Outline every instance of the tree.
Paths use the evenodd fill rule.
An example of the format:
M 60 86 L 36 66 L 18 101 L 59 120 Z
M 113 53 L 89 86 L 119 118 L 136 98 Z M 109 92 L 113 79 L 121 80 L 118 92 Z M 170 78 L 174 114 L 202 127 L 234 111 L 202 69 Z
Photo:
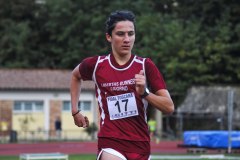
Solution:
M 90 124 L 89 127 L 88 126 L 85 130 L 88 134 L 89 135 L 90 135 L 92 140 L 96 139 L 95 138 L 95 134 L 98 129 L 95 123 L 94 122 Z
M 240 48 L 240 2 L 233 0 L 201 0 L 197 1 L 191 0 L 165 0 L 161 1 L 155 0 L 118 1 L 96 0 L 90 1 L 84 0 L 80 1 L 72 0 L 51 0 L 44 3 L 37 3 L 31 0 L 16 0 L 8 1 L 0 0 L 1 9 L 0 12 L 0 67 L 9 68 L 21 67 L 22 68 L 64 68 L 71 69 L 77 65 L 83 58 L 90 56 L 106 54 L 109 52 L 108 48 L 108 44 L 105 40 L 104 23 L 110 12 L 114 10 L 127 9 L 131 10 L 136 14 L 137 20 L 136 37 L 137 37 L 134 49 L 134 54 L 152 58 L 164 76 L 168 87 L 173 94 L 182 97 L 189 86 L 193 85 L 230 84 L 237 84 L 240 80 L 239 52 Z

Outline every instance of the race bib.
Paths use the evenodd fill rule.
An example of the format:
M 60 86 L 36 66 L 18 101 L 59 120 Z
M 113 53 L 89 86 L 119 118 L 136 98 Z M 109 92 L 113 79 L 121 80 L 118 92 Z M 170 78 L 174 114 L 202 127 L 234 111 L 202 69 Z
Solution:
M 107 101 L 108 109 L 110 117 L 110 120 L 114 120 L 119 119 L 130 117 L 138 115 L 138 111 L 136 103 L 136 101 L 134 93 L 125 93 L 127 94 L 123 94 L 114 96 L 107 97 Z

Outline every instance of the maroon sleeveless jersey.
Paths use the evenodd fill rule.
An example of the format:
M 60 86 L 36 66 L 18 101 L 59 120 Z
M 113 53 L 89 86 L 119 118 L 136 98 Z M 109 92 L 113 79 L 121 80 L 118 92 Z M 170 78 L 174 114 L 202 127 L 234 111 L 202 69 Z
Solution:
M 97 137 L 105 137 L 114 138 L 133 141 L 150 141 L 147 121 L 147 117 L 146 113 L 148 104 L 146 100 L 141 98 L 141 97 L 136 91 L 134 78 L 136 73 L 137 75 L 142 69 L 146 76 L 148 85 L 153 93 L 161 89 L 166 89 L 165 83 L 160 73 L 157 68 L 149 58 L 143 58 L 136 56 L 132 55 L 128 63 L 122 66 L 118 65 L 115 60 L 112 54 L 105 56 L 97 56 L 88 58 L 82 61 L 80 65 L 79 70 L 83 80 L 94 80 L 96 87 L 96 97 L 98 102 L 101 120 L 100 121 L 100 129 Z

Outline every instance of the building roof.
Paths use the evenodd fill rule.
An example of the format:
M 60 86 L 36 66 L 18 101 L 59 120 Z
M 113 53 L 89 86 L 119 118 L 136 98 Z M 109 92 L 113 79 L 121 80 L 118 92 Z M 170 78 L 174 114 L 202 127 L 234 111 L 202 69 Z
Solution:
M 62 70 L 40 69 L 0 69 L 0 90 L 69 90 L 70 86 L 71 72 L 71 70 Z M 93 90 L 95 89 L 94 84 L 92 81 L 83 81 L 82 85 L 82 89 L 85 90 Z
M 233 91 L 233 102 L 232 100 L 233 106 L 233 117 L 234 119 L 239 121 L 240 119 L 240 87 L 226 86 L 194 86 L 189 89 L 186 97 L 182 104 L 178 107 L 177 112 L 180 113 L 185 113 L 190 114 L 188 113 L 199 114 L 216 114 L 227 115 L 228 111 L 228 105 L 231 101 L 231 98 L 229 98 L 229 91 Z
M 240 105 L 239 97 L 240 95 L 240 88 L 238 87 L 213 86 L 207 87 L 209 86 L 194 86 L 189 89 L 185 99 L 182 104 L 178 107 L 178 112 L 195 113 L 226 113 L 227 111 L 227 106 L 229 101 L 228 96 L 229 91 L 234 91 L 234 97 L 233 101 L 235 105 Z

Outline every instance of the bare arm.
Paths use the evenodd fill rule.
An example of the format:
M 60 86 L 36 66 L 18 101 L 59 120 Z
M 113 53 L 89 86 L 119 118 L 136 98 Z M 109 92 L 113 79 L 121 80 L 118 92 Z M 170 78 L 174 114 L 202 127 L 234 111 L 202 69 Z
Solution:
M 155 94 L 151 93 L 149 93 L 149 95 L 144 98 L 153 106 L 164 113 L 169 114 L 171 114 L 174 110 L 174 105 L 169 93 L 166 89 L 160 89 L 162 90 L 158 90 Z
M 80 113 L 73 115 L 78 112 L 78 104 L 79 98 L 81 87 L 81 80 L 82 82 L 81 76 L 79 70 L 78 71 L 79 66 L 77 66 L 72 72 L 70 87 L 71 101 L 71 105 L 72 113 L 74 120 L 75 125 L 79 126 L 77 127 L 82 127 L 84 128 L 89 126 L 89 122 L 87 117 L 85 117 Z
M 149 103 L 154 107 L 163 112 L 163 113 L 170 114 L 174 111 L 174 104 L 170 96 L 169 92 L 165 89 L 160 89 L 162 90 L 158 90 L 155 94 L 153 93 L 149 93 L 149 95 L 144 98 L 149 102 L 147 103 Z M 145 90 L 146 83 L 146 79 L 142 70 L 141 69 L 140 73 L 135 75 L 136 85 L 136 90 L 140 95 L 144 95 L 143 94 Z

